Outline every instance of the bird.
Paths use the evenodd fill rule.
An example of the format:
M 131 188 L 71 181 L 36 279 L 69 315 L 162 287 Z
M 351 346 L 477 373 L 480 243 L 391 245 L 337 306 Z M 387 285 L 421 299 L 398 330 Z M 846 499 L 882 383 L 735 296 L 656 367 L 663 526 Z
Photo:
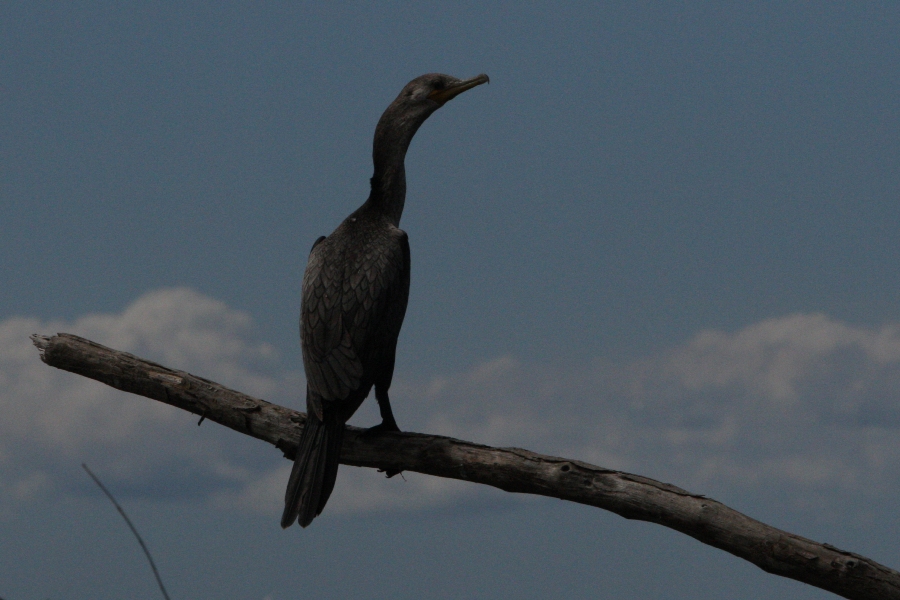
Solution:
M 322 512 L 336 481 L 345 424 L 374 388 L 382 422 L 366 431 L 399 431 L 388 397 L 393 375 L 397 342 L 407 306 L 410 283 L 410 249 L 407 235 L 399 226 L 406 196 L 405 155 L 416 132 L 429 116 L 459 94 L 490 81 L 485 73 L 465 80 L 443 74 L 432 73 L 419 76 L 406 84 L 378 121 L 373 142 L 374 171 L 368 199 L 329 235 L 318 238 L 312 246 L 302 282 L 300 328 L 302 356 L 306 379 L 307 418 L 301 434 L 286 492 L 281 525 L 285 529 L 297 521 L 304 529 Z

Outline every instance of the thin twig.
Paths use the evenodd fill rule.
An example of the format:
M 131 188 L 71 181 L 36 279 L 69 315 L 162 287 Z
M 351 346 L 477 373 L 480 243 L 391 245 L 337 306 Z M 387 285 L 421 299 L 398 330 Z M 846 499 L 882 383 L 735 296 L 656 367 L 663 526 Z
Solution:
M 147 558 L 149 562 L 157 582 L 165 600 L 170 600 L 162 581 L 156 566 L 148 549 L 140 535 L 123 509 L 118 503 L 109 491 L 92 471 L 88 467 L 84 462 L 81 466 L 100 488 L 113 504 L 122 516 L 136 538 Z

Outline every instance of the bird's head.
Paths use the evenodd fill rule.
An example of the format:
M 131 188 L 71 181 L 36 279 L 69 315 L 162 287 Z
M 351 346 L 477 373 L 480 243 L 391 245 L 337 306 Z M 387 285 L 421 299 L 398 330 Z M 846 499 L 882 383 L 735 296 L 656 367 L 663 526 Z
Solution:
M 435 111 L 456 96 L 466 91 L 489 81 L 488 76 L 483 74 L 469 79 L 462 80 L 448 75 L 436 73 L 430 73 L 418 77 L 406 84 L 397 97 L 386 110 L 382 119 L 385 123 L 401 127 L 405 124 L 412 124 L 415 129 Z
M 448 75 L 436 73 L 430 73 L 418 77 L 409 82 L 402 91 L 396 100 L 408 106 L 421 105 L 435 109 L 441 107 L 445 103 L 463 92 L 489 81 L 488 75 L 482 74 L 469 79 L 463 80 Z

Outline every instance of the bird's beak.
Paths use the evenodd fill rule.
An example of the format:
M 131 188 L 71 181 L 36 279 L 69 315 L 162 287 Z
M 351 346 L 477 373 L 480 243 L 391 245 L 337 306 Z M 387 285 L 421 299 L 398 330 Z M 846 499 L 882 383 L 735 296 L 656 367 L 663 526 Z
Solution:
M 436 90 L 430 93 L 428 98 L 442 104 L 452 99 L 458 95 L 481 84 L 489 82 L 489 77 L 485 74 L 481 74 L 469 79 L 460 81 L 441 90 Z

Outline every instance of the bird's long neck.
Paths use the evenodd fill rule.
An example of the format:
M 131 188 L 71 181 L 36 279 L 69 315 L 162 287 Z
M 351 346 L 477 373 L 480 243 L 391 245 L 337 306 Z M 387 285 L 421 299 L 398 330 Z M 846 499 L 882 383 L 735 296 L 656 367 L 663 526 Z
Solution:
M 386 216 L 396 227 L 399 223 L 405 203 L 406 183 L 404 161 L 410 143 L 416 132 L 428 115 L 413 115 L 403 114 L 393 105 L 387 109 L 377 125 L 373 145 L 374 173 L 371 180 L 371 192 L 365 206 Z

